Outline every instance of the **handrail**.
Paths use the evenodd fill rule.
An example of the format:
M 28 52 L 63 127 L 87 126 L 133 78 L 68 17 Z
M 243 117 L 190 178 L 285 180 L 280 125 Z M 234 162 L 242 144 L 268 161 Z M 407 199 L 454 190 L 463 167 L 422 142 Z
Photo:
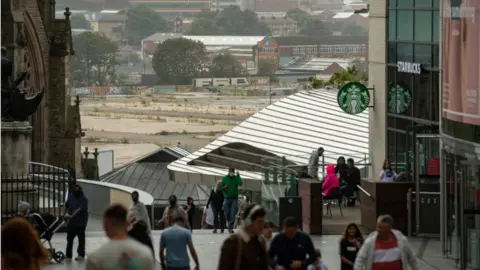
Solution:
M 369 197 L 371 197 L 371 194 L 364 189 L 359 185 L 357 185 L 357 188 L 363 192 L 363 193 Z

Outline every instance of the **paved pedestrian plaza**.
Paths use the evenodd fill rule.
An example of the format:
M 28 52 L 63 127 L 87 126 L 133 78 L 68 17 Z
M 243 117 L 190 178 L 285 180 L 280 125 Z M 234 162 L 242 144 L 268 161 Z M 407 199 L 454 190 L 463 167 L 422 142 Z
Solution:
M 193 239 L 200 261 L 200 268 L 204 270 L 216 270 L 220 253 L 220 248 L 222 243 L 229 234 L 213 234 L 210 230 L 206 231 L 197 230 L 193 232 Z M 454 269 L 453 261 L 443 259 L 439 248 L 440 242 L 435 240 L 428 241 L 420 239 L 412 238 L 410 243 L 414 252 L 422 258 L 419 262 L 421 270 L 450 269 Z M 340 236 L 330 235 L 324 236 L 313 236 L 312 238 L 316 247 L 321 249 L 324 261 L 330 270 L 335 270 L 340 269 L 338 250 L 338 242 Z M 86 245 L 87 253 L 96 249 L 108 240 L 102 231 L 96 231 L 94 232 L 87 232 L 86 241 Z M 47 266 L 45 270 L 71 270 L 84 269 L 84 263 L 73 261 L 71 262 L 64 262 L 59 264 L 53 263 Z M 57 233 L 53 238 L 52 243 L 54 248 L 64 251 L 66 244 L 66 233 Z M 158 261 L 158 254 L 159 242 L 161 231 L 154 231 L 153 236 L 155 243 L 156 255 Z M 76 250 L 77 242 L 74 243 L 74 253 Z M 191 267 L 195 266 L 192 260 Z M 158 264 L 157 269 L 161 269 Z

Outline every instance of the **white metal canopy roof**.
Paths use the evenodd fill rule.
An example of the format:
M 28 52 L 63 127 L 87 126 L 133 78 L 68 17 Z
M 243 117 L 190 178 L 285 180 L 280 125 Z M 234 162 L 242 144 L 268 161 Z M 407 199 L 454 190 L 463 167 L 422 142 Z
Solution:
M 193 153 L 170 164 L 168 168 L 175 176 L 175 181 L 188 183 L 212 185 L 227 173 L 224 169 L 210 167 L 186 165 L 191 161 L 229 143 L 239 142 L 251 145 L 279 156 L 285 156 L 288 160 L 300 165 L 306 165 L 313 150 L 323 146 L 325 150 L 325 162 L 335 164 L 338 157 L 352 158 L 357 161 L 368 157 L 369 143 L 368 110 L 358 115 L 350 115 L 343 112 L 337 103 L 337 90 L 315 90 L 300 92 L 285 98 L 271 105 L 252 116 L 213 142 Z M 250 172 L 241 172 L 244 183 L 244 188 L 250 190 L 261 190 L 262 173 Z

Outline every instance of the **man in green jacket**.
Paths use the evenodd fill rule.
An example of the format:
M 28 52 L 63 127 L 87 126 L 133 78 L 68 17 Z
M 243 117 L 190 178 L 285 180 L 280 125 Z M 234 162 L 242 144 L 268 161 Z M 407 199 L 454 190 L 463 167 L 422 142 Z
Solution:
M 233 229 L 238 206 L 238 202 L 239 188 L 243 183 L 238 171 L 235 175 L 235 168 L 229 168 L 228 175 L 223 177 L 220 187 L 223 192 L 224 196 L 224 201 L 223 208 L 225 215 L 227 219 L 229 233 L 233 233 Z

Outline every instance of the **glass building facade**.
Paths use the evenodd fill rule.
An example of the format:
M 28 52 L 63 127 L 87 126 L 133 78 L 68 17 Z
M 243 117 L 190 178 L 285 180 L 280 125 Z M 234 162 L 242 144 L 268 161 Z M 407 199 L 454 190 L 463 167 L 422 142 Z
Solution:
M 441 238 L 444 256 L 453 259 L 459 269 L 473 269 L 480 270 L 480 0 L 388 0 L 387 49 L 387 141 L 387 155 L 395 172 L 404 172 L 406 176 L 403 180 L 415 182 L 415 191 L 423 206 L 416 202 L 414 233 L 420 236 L 434 235 Z M 441 229 L 422 225 L 424 218 L 441 221 Z
M 443 0 L 441 7 L 441 49 L 440 53 L 442 61 L 441 88 L 441 125 L 440 132 L 442 140 L 442 185 L 443 215 L 442 222 L 443 232 L 441 236 L 443 245 L 444 254 L 456 261 L 460 269 L 480 269 L 480 101 L 480 1 L 466 0 Z

